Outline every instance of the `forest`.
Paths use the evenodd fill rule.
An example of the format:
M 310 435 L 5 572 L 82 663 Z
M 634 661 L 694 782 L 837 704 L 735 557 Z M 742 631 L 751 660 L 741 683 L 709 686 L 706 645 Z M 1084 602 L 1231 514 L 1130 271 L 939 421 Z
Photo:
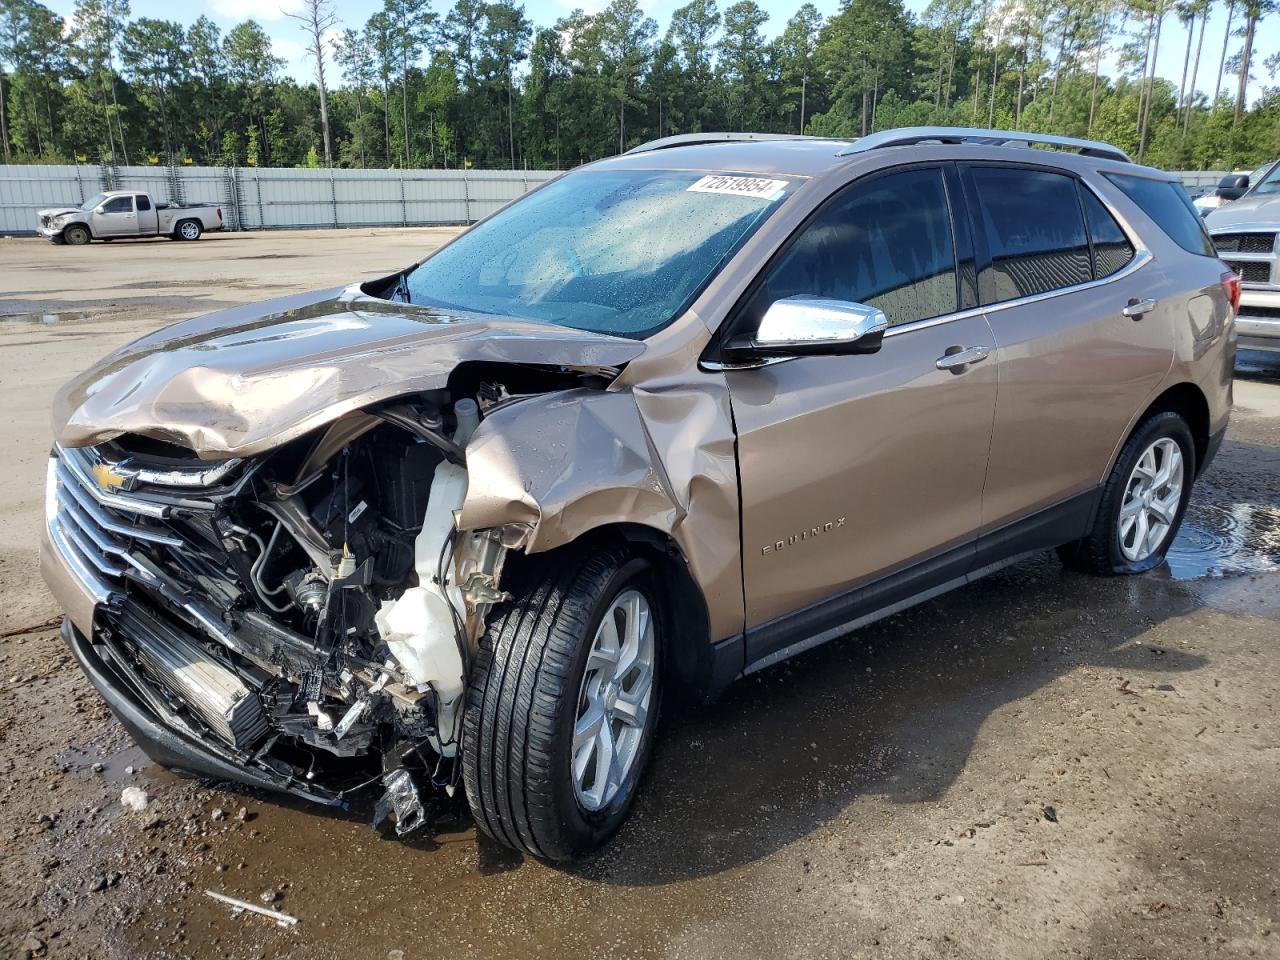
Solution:
M 35 0 L 0 0 L 0 139 L 5 163 L 158 163 L 269 166 L 563 168 L 607 156 L 654 137 L 713 129 L 854 137 L 878 129 L 917 124 L 989 126 L 1090 137 L 1115 143 L 1146 163 L 1174 170 L 1249 167 L 1280 155 L 1280 54 L 1257 60 L 1257 32 L 1275 12 L 1276 0 L 935 0 L 918 16 L 897 0 L 847 0 L 828 18 L 806 2 L 779 29 L 754 0 L 692 0 L 674 12 L 665 31 L 632 0 L 614 0 L 597 14 L 576 10 L 551 25 L 534 24 L 515 0 L 457 0 L 446 10 L 427 0 L 389 0 L 362 25 L 341 22 L 332 0 L 305 0 L 293 18 L 309 50 L 307 82 L 287 77 L 263 27 L 249 19 L 224 32 L 206 16 L 188 24 L 131 15 L 128 0 L 80 0 L 67 20 Z M 1157 58 L 1172 45 L 1182 65 L 1177 85 L 1155 71 Z M 1211 14 L 1225 10 L 1226 30 L 1206 31 Z M 1246 98 L 1249 81 L 1261 85 L 1262 95 Z

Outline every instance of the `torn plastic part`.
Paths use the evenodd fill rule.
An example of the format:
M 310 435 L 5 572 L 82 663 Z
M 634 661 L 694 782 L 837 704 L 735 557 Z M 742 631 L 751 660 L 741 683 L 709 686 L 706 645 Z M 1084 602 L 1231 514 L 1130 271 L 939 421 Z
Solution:
M 401 767 L 384 776 L 383 781 L 385 791 L 375 808 L 370 826 L 377 831 L 393 814 L 396 834 L 402 836 L 417 829 L 426 823 L 426 814 L 419 791 L 409 771 Z
M 440 566 L 448 543 L 454 534 L 454 515 L 465 499 L 468 480 L 466 468 L 447 461 L 439 463 L 433 476 L 422 528 L 415 541 L 415 568 L 419 582 L 393 601 L 383 602 L 374 620 L 394 659 L 419 690 L 433 689 L 437 697 L 437 750 L 444 756 L 457 755 L 456 737 L 446 731 L 456 731 L 465 683 L 465 669 L 458 634 L 467 608 L 461 591 L 445 571 L 445 584 L 440 581 Z M 479 423 L 479 411 L 474 400 L 461 399 L 454 406 L 457 422 L 453 442 L 464 448 Z

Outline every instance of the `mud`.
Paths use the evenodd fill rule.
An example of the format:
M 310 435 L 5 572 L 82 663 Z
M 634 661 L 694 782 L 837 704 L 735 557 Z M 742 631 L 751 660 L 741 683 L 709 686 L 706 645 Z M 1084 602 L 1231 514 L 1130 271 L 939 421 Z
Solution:
M 1280 802 L 1280 378 L 1267 369 L 1236 381 L 1237 412 L 1220 457 L 1199 485 L 1170 565 L 1144 577 L 1102 581 L 1067 572 L 1048 553 L 739 683 L 707 710 L 668 703 L 652 767 L 633 818 L 605 853 L 574 868 L 550 868 L 480 842 L 460 805 L 440 810 L 436 831 L 409 844 L 382 839 L 365 827 L 365 808 L 331 811 L 181 779 L 150 764 L 97 699 L 49 627 L 0 640 L 0 943 L 4 956 L 31 948 L 66 957 L 851 957 L 1280 957 Z M 89 316 L 67 327 L 85 338 L 57 339 L 58 325 L 18 324 L 1 329 L 0 397 L 11 414 L 0 427 L 8 468 L 0 477 L 0 634 L 54 613 L 33 567 L 50 394 L 56 385 L 113 345 L 174 317 L 170 306 L 96 319 L 92 289 L 118 284 L 123 270 L 229 300 L 238 296 L 225 280 L 295 291 L 397 266 L 439 235 L 386 232 L 221 238 L 199 259 L 169 263 L 169 252 L 202 246 L 155 243 L 66 248 L 16 241 L 0 243 L 0 289 L 35 290 L 65 252 L 77 257 L 76 291 L 52 292 Z M 287 930 L 206 897 L 206 889 L 270 907 L 299 919 Z M 120 805 L 125 786 L 141 787 L 152 799 L 140 813 Z

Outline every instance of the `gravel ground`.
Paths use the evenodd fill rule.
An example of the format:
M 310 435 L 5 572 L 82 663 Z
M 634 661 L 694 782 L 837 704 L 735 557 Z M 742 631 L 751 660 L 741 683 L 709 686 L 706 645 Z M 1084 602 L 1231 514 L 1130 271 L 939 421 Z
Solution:
M 1280 956 L 1280 803 L 1280 361 L 1253 354 L 1242 364 L 1229 440 L 1197 493 L 1170 566 L 1145 577 L 1102 581 L 1066 572 L 1046 554 L 737 684 L 714 708 L 670 710 L 634 818 L 603 855 L 572 868 L 552 868 L 480 843 L 463 811 L 446 811 L 434 835 L 408 844 L 382 839 L 366 828 L 366 808 L 339 813 L 177 778 L 149 763 L 100 703 L 48 625 L 0 638 L 0 952 L 63 957 L 599 957 L 1172 958 Z M 187 245 L 152 240 L 58 249 L 37 241 L 0 241 L 1 446 L 8 468 L 0 478 L 0 633 L 42 623 L 57 613 L 35 570 L 49 399 L 57 385 L 113 346 L 167 321 L 220 306 L 389 272 L 442 242 L 446 229 L 223 235 Z M 207 889 L 259 903 L 298 918 L 288 929 L 206 897 Z M 120 803 L 130 786 L 147 797 L 140 811 Z

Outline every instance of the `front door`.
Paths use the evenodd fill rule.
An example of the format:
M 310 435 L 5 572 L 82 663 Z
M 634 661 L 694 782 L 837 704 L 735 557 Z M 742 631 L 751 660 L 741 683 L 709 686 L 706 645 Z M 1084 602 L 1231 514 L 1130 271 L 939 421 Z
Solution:
M 136 236 L 138 231 L 133 196 L 117 196 L 107 200 L 93 212 L 91 228 L 94 236 L 99 238 L 108 237 Z
M 868 304 L 882 309 L 892 325 L 878 352 L 866 355 L 801 357 L 755 369 L 726 372 L 737 433 L 743 522 L 743 566 L 748 630 L 951 548 L 961 556 L 953 571 L 964 573 L 963 548 L 977 531 L 996 394 L 995 344 L 985 317 L 971 310 L 962 314 L 957 249 L 942 168 L 932 167 L 893 172 L 858 181 L 831 198 L 770 268 L 735 325 L 735 333 L 750 329 L 774 299 L 810 295 Z M 967 365 L 939 368 L 938 361 L 965 349 L 987 356 Z M 960 237 L 961 265 L 967 265 L 967 223 Z M 772 651 L 753 648 L 749 638 L 747 656 L 753 660 Z

